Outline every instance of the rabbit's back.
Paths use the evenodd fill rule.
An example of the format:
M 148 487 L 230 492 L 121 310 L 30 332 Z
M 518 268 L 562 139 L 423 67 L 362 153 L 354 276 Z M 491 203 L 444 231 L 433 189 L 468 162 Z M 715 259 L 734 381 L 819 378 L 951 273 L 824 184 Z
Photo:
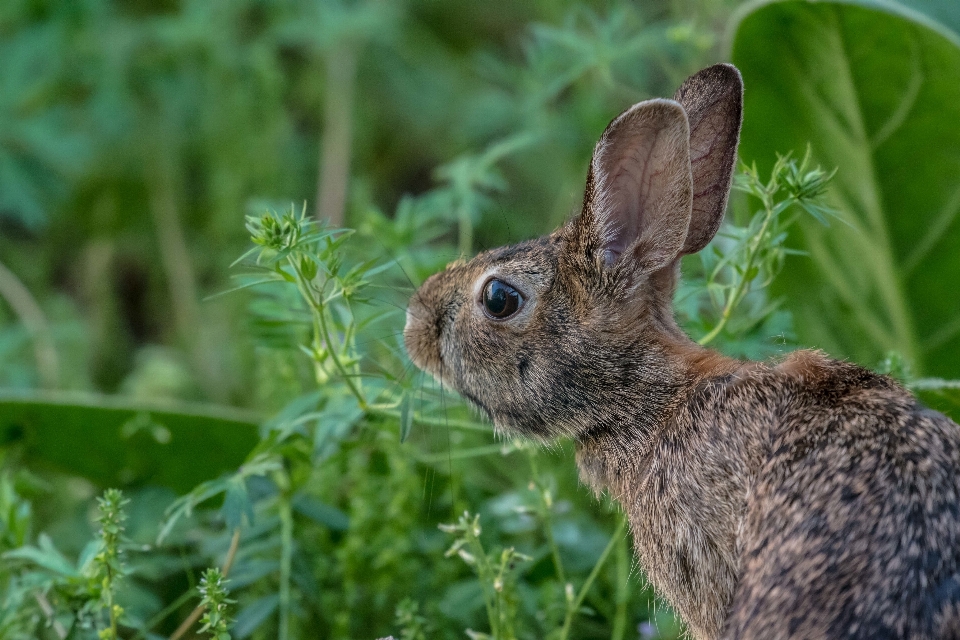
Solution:
M 664 410 L 661 426 L 651 434 L 623 428 L 579 445 L 578 459 L 584 481 L 619 498 L 628 514 L 638 557 L 652 583 L 682 615 L 696 638 L 959 638 L 960 572 L 960 428 L 940 413 L 927 409 L 891 378 L 812 352 L 796 352 L 778 366 L 754 363 L 729 363 L 720 371 L 692 381 L 680 404 Z
M 726 638 L 812 637 L 901 638 L 960 638 L 960 544 L 960 428 L 943 415 L 926 408 L 890 378 L 803 351 L 782 365 L 781 409 L 764 460 L 748 490 L 740 542 L 741 573 L 725 628 Z

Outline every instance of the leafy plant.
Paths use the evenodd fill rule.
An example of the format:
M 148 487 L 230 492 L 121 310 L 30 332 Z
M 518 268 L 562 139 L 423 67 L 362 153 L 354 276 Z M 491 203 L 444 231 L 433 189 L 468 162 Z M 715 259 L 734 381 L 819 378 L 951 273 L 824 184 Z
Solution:
M 202 625 L 198 633 L 207 633 L 214 640 L 230 640 L 231 636 L 227 630 L 231 621 L 227 613 L 228 605 L 234 602 L 228 598 L 228 593 L 225 587 L 226 580 L 219 569 L 211 568 L 204 571 L 198 590 L 202 598 L 201 605 L 205 611 L 200 621 Z
M 813 161 L 838 170 L 828 190 L 829 205 L 843 212 L 846 224 L 827 227 L 803 219 L 791 246 L 809 253 L 810 259 L 792 259 L 774 288 L 795 312 L 800 340 L 872 367 L 891 349 L 902 353 L 922 375 L 956 377 L 960 351 L 960 326 L 952 275 L 960 268 L 957 258 L 960 163 L 955 151 L 960 143 L 960 85 L 960 35 L 898 3 L 849 0 L 812 3 L 797 1 L 753 3 L 738 14 L 732 38 L 732 61 L 741 68 L 747 89 L 741 156 L 764 170 L 773 154 L 809 143 Z M 927 2 L 926 6 L 942 5 L 945 16 L 954 3 Z
M 499 553 L 488 554 L 480 540 L 481 529 L 478 516 L 471 517 L 468 511 L 464 513 L 455 524 L 439 525 L 442 531 L 456 536 L 454 542 L 444 555 L 448 557 L 455 555 L 475 570 L 480 581 L 490 627 L 490 634 L 480 633 L 469 629 L 465 632 L 473 640 L 487 640 L 491 639 L 516 640 L 515 622 L 517 605 L 516 584 L 516 570 L 520 562 L 532 560 L 529 556 L 519 553 L 513 547 L 501 549 Z
M 126 518 L 124 507 L 129 501 L 125 499 L 120 491 L 115 489 L 108 489 L 98 501 L 98 521 L 100 525 L 100 550 L 94 557 L 95 577 L 100 580 L 100 598 L 110 624 L 98 633 L 100 640 L 117 640 L 118 619 L 123 615 L 123 608 L 115 602 L 116 593 L 118 584 L 125 574 L 125 568 L 122 562 L 120 544 Z
M 799 162 L 789 154 L 779 156 L 766 181 L 760 178 L 756 165 L 745 166 L 734 176 L 734 188 L 760 202 L 761 209 L 743 216 L 747 223 L 741 226 L 729 221 L 724 224 L 711 244 L 698 254 L 702 276 L 686 280 L 678 290 L 677 303 L 686 324 L 695 333 L 700 333 L 699 343 L 706 346 L 722 335 L 727 349 L 749 357 L 763 357 L 771 347 L 763 344 L 771 335 L 784 334 L 791 330 L 779 310 L 782 300 L 769 298 L 767 290 L 782 270 L 787 256 L 798 252 L 787 247 L 788 229 L 800 218 L 800 212 L 805 212 L 825 226 L 837 213 L 824 204 L 823 197 L 834 172 L 828 172 L 819 167 L 811 167 L 809 150 Z

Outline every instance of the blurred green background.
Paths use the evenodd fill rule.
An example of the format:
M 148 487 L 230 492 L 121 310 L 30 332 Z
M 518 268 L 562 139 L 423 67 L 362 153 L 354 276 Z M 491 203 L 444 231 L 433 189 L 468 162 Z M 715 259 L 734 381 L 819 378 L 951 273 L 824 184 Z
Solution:
M 837 170 L 828 198 L 841 217 L 827 226 L 805 219 L 787 244 L 795 248 L 773 290 L 790 317 L 779 342 L 824 348 L 833 355 L 926 381 L 926 402 L 956 412 L 958 391 L 930 380 L 960 378 L 960 6 L 955 0 L 741 3 L 735 0 L 560 1 L 520 0 L 494 5 L 463 0 L 129 0 L 4 0 L 0 5 L 0 438 L 7 481 L 4 550 L 32 543 L 45 531 L 72 558 L 90 535 L 90 498 L 106 484 L 123 485 L 134 498 L 133 539 L 152 543 L 164 509 L 175 495 L 236 468 L 258 441 L 256 425 L 299 399 L 331 409 L 297 348 L 300 334 L 285 331 L 284 300 L 243 292 L 209 298 L 234 286 L 230 264 L 251 245 L 243 216 L 295 207 L 359 232 L 351 255 L 401 263 L 412 282 L 395 278 L 383 298 L 400 314 L 368 338 L 395 343 L 406 289 L 460 255 L 548 232 L 577 210 L 592 146 L 611 117 L 638 100 L 671 94 L 685 76 L 715 61 L 733 60 L 747 83 L 741 158 L 767 172 L 779 153 L 810 154 L 822 167 Z M 454 458 L 459 444 L 493 447 L 489 435 L 423 432 L 408 443 L 352 431 L 356 418 L 343 429 L 344 445 L 309 480 L 324 509 L 302 512 L 291 637 L 367 638 L 399 630 L 393 614 L 403 595 L 414 596 L 434 626 L 428 637 L 459 637 L 476 621 L 479 593 L 443 553 L 435 525 L 466 508 L 483 513 L 498 541 L 537 534 L 512 511 L 530 476 L 524 464 L 504 471 L 502 456 Z M 138 567 L 128 638 L 195 581 L 188 568 L 218 563 L 229 537 L 215 503 L 206 519 Z M 551 491 L 565 495 L 563 552 L 584 576 L 606 543 L 612 515 L 577 486 L 571 455 L 546 460 Z M 672 637 L 679 629 L 633 576 L 629 619 L 597 600 L 574 637 Z M 237 582 L 248 636 L 275 637 L 277 559 L 268 537 Z M 529 618 L 554 596 L 540 567 L 522 577 Z M 191 605 L 182 603 L 157 621 L 151 633 L 169 634 Z M 30 503 L 31 524 L 14 536 L 15 511 Z M 28 611 L 9 604 L 17 571 L 3 572 L 10 611 Z M 526 637 L 543 637 L 546 621 L 528 624 Z M 749 208 L 741 195 L 731 202 L 733 219 Z M 0 639 L 20 633 L 0 615 Z M 623 578 L 611 565 L 599 588 Z M 269 514 L 256 535 L 274 535 Z

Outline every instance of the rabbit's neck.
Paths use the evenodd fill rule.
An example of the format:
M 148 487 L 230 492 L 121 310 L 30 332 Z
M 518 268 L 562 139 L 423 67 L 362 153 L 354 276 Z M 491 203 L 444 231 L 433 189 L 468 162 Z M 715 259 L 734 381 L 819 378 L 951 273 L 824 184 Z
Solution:
M 663 345 L 670 361 L 682 364 L 676 368 L 678 391 L 673 399 L 660 410 L 652 423 L 647 416 L 639 417 L 634 427 L 606 430 L 578 443 L 577 460 L 583 479 L 597 491 L 605 491 L 621 503 L 629 519 L 638 557 L 650 580 L 690 624 L 696 638 L 716 636 L 738 576 L 737 532 L 758 441 L 757 435 L 737 426 L 750 420 L 747 416 L 734 416 L 721 398 L 741 374 L 757 365 L 730 360 L 703 349 L 688 340 Z

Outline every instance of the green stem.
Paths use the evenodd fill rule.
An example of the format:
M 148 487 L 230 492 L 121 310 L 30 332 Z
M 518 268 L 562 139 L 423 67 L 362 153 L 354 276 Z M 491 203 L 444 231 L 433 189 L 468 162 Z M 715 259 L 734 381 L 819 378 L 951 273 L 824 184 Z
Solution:
M 176 611 L 182 606 L 196 595 L 196 589 L 190 589 L 182 594 L 175 600 L 149 620 L 137 634 L 133 636 L 131 640 L 143 640 L 151 630 Z
M 220 374 L 220 366 L 218 353 L 211 342 L 205 338 L 208 334 L 208 325 L 204 323 L 200 310 L 197 279 L 181 219 L 179 196 L 183 185 L 175 167 L 178 162 L 176 151 L 165 145 L 160 145 L 154 150 L 150 165 L 156 167 L 152 177 L 149 210 L 153 219 L 161 262 L 167 281 L 174 325 L 192 361 L 193 366 L 208 394 L 215 399 L 224 399 L 226 392 L 225 377 Z
M 352 394 L 357 398 L 359 406 L 363 411 L 367 411 L 369 406 L 366 400 L 340 360 L 337 351 L 337 344 L 332 339 L 328 328 L 325 311 L 322 305 L 317 301 L 307 285 L 307 280 L 292 257 L 287 260 L 297 275 L 297 285 L 302 295 L 307 301 L 319 322 L 319 329 L 335 367 L 342 377 Z
M 474 447 L 460 450 L 450 451 L 438 454 L 424 454 L 416 455 L 416 460 L 424 464 L 438 464 L 447 463 L 451 460 L 458 459 L 464 459 L 495 454 L 499 453 L 502 454 L 504 450 L 504 445 L 499 444 Z M 508 453 L 513 453 L 513 450 L 508 450 Z
M 279 511 L 281 526 L 281 548 L 279 598 L 279 621 L 278 640 L 288 640 L 290 636 L 291 588 L 291 578 L 293 539 L 293 526 L 292 507 L 289 495 L 284 494 L 280 500 Z
M 499 609 L 499 603 L 496 592 L 493 587 L 494 577 L 488 558 L 480 540 L 469 530 L 468 535 L 471 552 L 476 560 L 477 573 L 481 583 L 481 590 L 486 608 L 492 636 L 495 640 L 500 640 Z
M 621 535 L 616 548 L 616 564 L 617 582 L 615 600 L 615 610 L 611 640 L 625 640 L 628 617 L 628 607 L 630 595 L 628 538 Z
M 114 587 L 113 582 L 113 573 L 109 563 L 110 559 L 108 555 L 106 570 L 106 577 L 104 583 L 104 589 L 106 593 L 106 603 L 108 611 L 110 630 L 110 640 L 118 640 L 116 615 L 115 614 L 113 598 L 113 591 Z
M 574 601 L 568 607 L 563 626 L 558 640 L 568 640 L 574 615 L 580 608 L 585 598 L 614 547 L 619 539 L 623 536 L 625 529 L 625 519 L 621 517 L 615 530 L 608 544 L 599 558 Z
M 191 613 L 177 628 L 171 635 L 168 640 L 178 640 L 186 634 L 200 618 L 205 610 L 205 606 L 201 603 Z M 239 547 L 240 537 L 240 529 L 238 526 L 234 531 L 221 573 L 224 578 L 228 576 L 236 556 Z M 192 585 L 190 589 L 185 595 L 192 595 L 196 593 L 196 587 Z M 191 576 L 191 582 L 193 582 L 192 574 L 187 574 Z
M 15 274 L 2 264 L 0 264 L 0 298 L 4 298 L 10 305 L 33 340 L 37 371 L 44 387 L 55 388 L 59 386 L 59 360 L 52 332 L 48 321 L 40 306 L 29 290 Z
M 540 513 L 544 526 L 544 530 L 554 563 L 557 577 L 562 586 L 567 581 L 558 546 L 554 536 L 552 524 L 552 508 L 536 462 L 536 454 L 528 448 L 528 458 L 540 502 Z
M 488 433 L 492 432 L 492 425 L 466 420 L 462 420 L 415 415 L 413 420 L 417 425 L 425 426 L 457 428 Z M 389 406 L 379 405 L 368 405 L 367 410 L 372 414 L 396 419 L 400 419 L 400 412 Z
M 341 44 L 326 54 L 326 84 L 324 112 L 324 127 L 317 185 L 316 213 L 319 220 L 325 220 L 335 227 L 343 225 L 349 181 L 349 173 L 352 141 L 353 113 L 352 103 L 355 91 L 357 60 L 357 53 L 354 47 L 348 44 Z
M 55 618 L 55 612 L 44 594 L 36 591 L 33 596 L 40 607 L 50 626 L 53 628 L 55 633 L 60 640 L 67 638 L 68 632 L 61 622 Z
M 772 220 L 774 206 L 768 195 L 762 199 L 766 215 L 760 229 L 748 245 L 746 265 L 741 276 L 727 300 L 718 324 L 697 342 L 702 346 L 708 344 L 719 335 L 731 317 L 734 310 L 748 290 L 751 282 L 748 278 L 768 227 Z

